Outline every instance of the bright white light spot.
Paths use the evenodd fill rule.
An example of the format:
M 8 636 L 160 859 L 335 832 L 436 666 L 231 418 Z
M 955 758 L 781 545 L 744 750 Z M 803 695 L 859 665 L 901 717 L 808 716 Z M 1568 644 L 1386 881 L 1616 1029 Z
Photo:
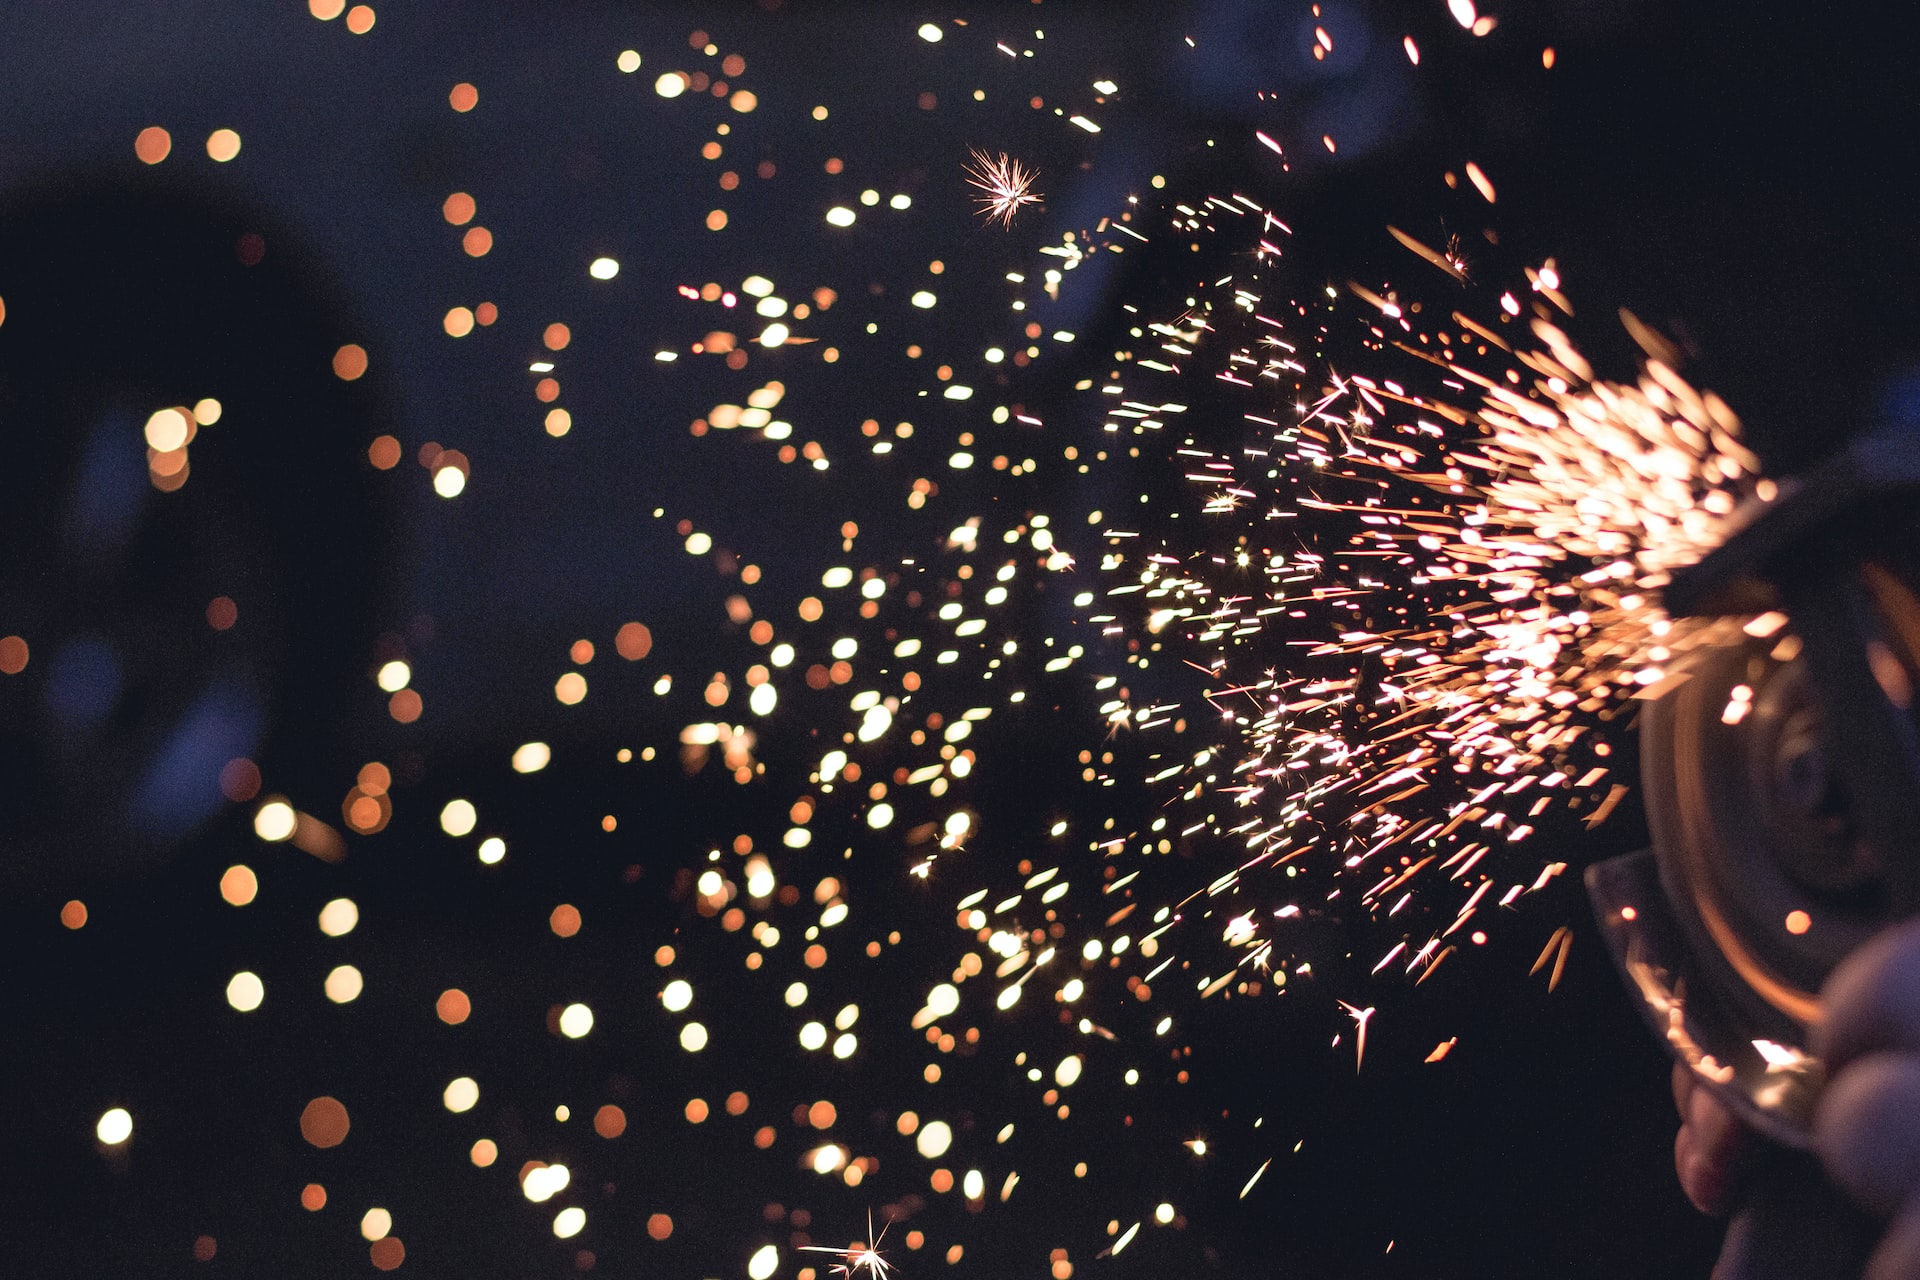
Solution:
M 857 1039 L 853 1033 L 844 1033 L 835 1038 L 832 1048 L 832 1054 L 836 1059 L 844 1060 L 850 1057 L 857 1049 Z
M 593 1027 L 594 1019 L 591 1009 L 584 1004 L 574 1003 L 565 1007 L 559 1018 L 559 1028 L 566 1037 L 576 1039 L 586 1036 Z
M 700 1022 L 690 1022 L 682 1028 L 679 1038 L 680 1045 L 687 1053 L 698 1053 L 707 1046 L 709 1038 L 707 1029 Z
M 463 492 L 467 482 L 467 477 L 464 471 L 458 467 L 448 466 L 438 469 L 433 476 L 433 486 L 437 494 L 448 499 L 456 497 Z
M 564 1209 L 557 1214 L 552 1225 L 553 1234 L 559 1239 L 569 1239 L 579 1234 L 586 1224 L 586 1214 L 583 1208 L 575 1206 Z
M 936 1019 L 947 1017 L 957 1010 L 960 1004 L 960 995 L 956 986 L 949 983 L 942 983 L 933 987 L 928 996 L 926 1007 Z
M 944 1155 L 950 1147 L 952 1139 L 952 1129 L 946 1121 L 935 1120 L 929 1122 L 921 1127 L 915 1139 L 918 1152 L 926 1159 L 936 1159 Z
M 1174 1220 L 1175 1212 L 1172 1205 L 1164 1202 L 1157 1206 L 1154 1212 L 1154 1217 L 1157 1222 L 1162 1225 L 1170 1224 Z
M 670 99 L 680 96 L 689 86 L 688 78 L 680 72 L 669 72 L 660 76 L 655 83 L 655 91 L 660 97 Z
M 473 1108 L 477 1103 L 479 1096 L 479 1087 L 472 1078 L 463 1076 L 452 1080 L 443 1091 L 443 1103 L 448 1111 L 454 1113 L 463 1113 Z
M 962 1181 L 962 1189 L 964 1197 L 969 1200 L 978 1200 L 984 1196 L 985 1186 L 984 1176 L 979 1169 L 968 1170 Z
M 943 37 L 943 31 L 939 26 L 933 23 L 927 23 L 919 27 L 917 34 L 924 40 L 930 43 L 938 43 Z
M 443 809 L 440 816 L 440 823 L 444 832 L 450 836 L 462 837 L 471 833 L 477 822 L 477 812 L 472 803 L 464 799 L 456 799 L 449 802 Z
M 784 642 L 775 646 L 769 653 L 769 662 L 776 667 L 785 667 L 791 665 L 797 655 L 793 645 Z
M 884 828 L 890 824 L 894 815 L 892 806 L 884 802 L 875 804 L 868 812 L 867 821 L 870 828 L 878 830 Z
M 838 660 L 851 659 L 858 652 L 858 641 L 851 637 L 844 637 L 835 641 L 831 648 L 831 655 Z
M 788 303 L 783 298 L 771 297 L 762 298 L 755 306 L 756 314 L 764 318 L 778 318 L 784 316 L 788 309 Z
M 405 688 L 409 684 L 411 676 L 409 664 L 403 661 L 395 660 L 382 664 L 376 676 L 376 682 L 383 691 L 393 693 Z
M 326 903 L 319 914 L 318 921 L 321 931 L 329 937 L 345 936 L 357 926 L 359 915 L 357 907 L 351 899 L 339 898 Z
M 603 281 L 614 279 L 620 269 L 620 265 L 617 260 L 607 257 L 601 257 L 593 260 L 589 267 L 589 273 L 592 278 Z
M 790 984 L 786 989 L 784 996 L 785 1001 L 788 1006 L 797 1008 L 807 1000 L 808 990 L 804 983 L 796 981 Z
M 565 1188 L 570 1180 L 570 1172 L 564 1165 L 554 1164 L 538 1167 L 528 1172 L 522 1182 L 522 1192 L 528 1200 L 535 1203 L 543 1203 Z
M 376 1207 L 368 1210 L 363 1216 L 360 1223 L 360 1230 L 363 1238 L 369 1241 L 378 1241 L 388 1236 L 392 1229 L 392 1218 L 390 1212 L 383 1208 Z
M 754 688 L 749 697 L 749 708 L 752 713 L 759 716 L 766 716 L 774 710 L 779 696 L 773 683 L 765 683 Z
M 1023 988 L 1018 984 L 1006 987 L 996 999 L 996 1007 L 1003 1011 L 1009 1009 L 1019 1001 Z
M 488 865 L 498 864 L 504 858 L 506 851 L 505 842 L 498 837 L 490 837 L 482 842 L 477 852 L 480 861 Z
M 691 985 L 684 980 L 677 979 L 668 983 L 662 992 L 660 998 L 663 1005 L 668 1011 L 678 1013 L 690 1007 L 694 994 Z
M 177 409 L 168 408 L 157 411 L 149 419 L 145 428 L 145 437 L 149 447 L 160 453 L 172 452 L 182 447 L 187 441 L 189 423 L 187 417 Z
M 629 49 L 621 52 L 616 61 L 616 65 L 621 72 L 630 74 L 638 70 L 642 63 L 642 56 L 635 50 Z
M 816 1051 L 825 1046 L 828 1036 L 825 1026 L 818 1021 L 810 1021 L 801 1028 L 799 1035 L 799 1041 L 802 1047 L 809 1051 Z
M 932 309 L 937 303 L 937 296 L 929 291 L 922 290 L 914 293 L 910 300 L 914 307 L 922 309 Z
M 541 771 L 551 762 L 551 749 L 546 743 L 536 741 L 526 743 L 517 748 L 512 757 L 512 768 L 519 773 L 526 774 Z
M 790 335 L 790 330 L 788 326 L 782 323 L 773 323 L 768 325 L 758 339 L 761 346 L 771 348 L 784 345 Z
M 133 1121 L 129 1112 L 123 1108 L 113 1108 L 103 1113 L 96 1124 L 96 1134 L 100 1142 L 106 1145 L 118 1145 L 125 1142 L 131 1135 L 133 1128 Z
M 687 537 L 684 545 L 689 554 L 698 556 L 706 554 L 712 547 L 712 541 L 711 536 L 703 532 L 695 532 Z
M 1055 1084 L 1064 1088 L 1072 1085 L 1080 1078 L 1084 1063 L 1083 1058 L 1079 1055 L 1073 1055 L 1064 1059 L 1057 1067 L 1054 1074 Z
M 837 227 L 849 227 L 854 224 L 856 215 L 853 210 L 844 206 L 835 206 L 827 211 L 825 217 L 828 224 Z
M 823 587 L 834 589 L 842 588 L 850 584 L 853 579 L 852 569 L 844 566 L 833 566 L 824 572 L 821 579 Z
M 242 970 L 231 978 L 226 989 L 226 998 L 231 1007 L 240 1012 L 250 1012 L 256 1010 L 264 1000 L 264 986 L 262 980 L 254 973 Z
M 272 842 L 284 841 L 292 836 L 297 825 L 297 815 L 290 805 L 283 800 L 268 800 L 255 812 L 254 829 L 261 839 Z
M 897 211 L 903 211 L 911 207 L 911 197 L 903 192 L 889 198 L 888 203 L 890 208 Z

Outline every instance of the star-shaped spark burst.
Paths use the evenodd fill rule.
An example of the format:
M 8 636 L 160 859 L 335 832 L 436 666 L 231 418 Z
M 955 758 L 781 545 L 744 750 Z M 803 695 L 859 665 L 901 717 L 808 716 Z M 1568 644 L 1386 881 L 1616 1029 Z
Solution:
M 888 1226 L 883 1225 L 878 1237 L 874 1236 L 870 1212 L 867 1242 L 854 1244 L 844 1249 L 827 1246 L 803 1246 L 803 1251 L 821 1252 L 834 1255 L 841 1260 L 829 1268 L 829 1273 L 846 1277 L 850 1280 L 860 1271 L 866 1270 L 871 1280 L 885 1280 L 893 1268 L 877 1250 Z
M 976 197 L 982 214 L 990 224 L 996 221 L 1007 228 L 1022 205 L 1038 203 L 1043 197 L 1030 189 L 1038 174 L 1004 152 L 995 157 L 976 149 L 972 153 L 972 163 L 966 167 L 970 183 L 985 194 Z

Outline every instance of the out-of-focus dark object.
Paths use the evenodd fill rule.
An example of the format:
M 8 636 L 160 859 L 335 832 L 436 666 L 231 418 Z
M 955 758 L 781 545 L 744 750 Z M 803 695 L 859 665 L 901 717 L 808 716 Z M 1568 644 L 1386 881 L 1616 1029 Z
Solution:
M 1914 712 L 1920 660 L 1920 435 L 1906 430 L 1865 437 L 1827 464 L 1738 513 L 1735 530 L 1715 552 L 1673 578 L 1665 598 L 1673 616 L 1715 619 L 1670 671 L 1670 687 L 1648 705 L 1641 724 L 1641 769 L 1652 849 L 1591 867 L 1586 878 L 1603 931 L 1655 1029 L 1735 1115 L 1783 1148 L 1804 1152 L 1824 1072 L 1808 1045 L 1821 1016 L 1820 989 L 1836 965 L 1869 937 L 1920 909 L 1920 731 Z M 1816 1176 L 1809 1157 L 1782 1154 L 1728 1238 L 1736 1275 L 1857 1276 L 1874 1231 Z
M 279 768 L 282 788 L 336 729 L 339 687 L 366 646 L 381 526 L 364 453 L 375 392 L 335 378 L 328 357 L 345 341 L 335 308 L 277 227 L 195 189 L 61 180 L 15 199 L 0 215 L 0 615 L 6 669 L 0 689 L 0 885 L 73 884 L 141 869 L 175 848 L 258 782 L 247 768 Z M 150 432 L 153 413 L 179 411 Z

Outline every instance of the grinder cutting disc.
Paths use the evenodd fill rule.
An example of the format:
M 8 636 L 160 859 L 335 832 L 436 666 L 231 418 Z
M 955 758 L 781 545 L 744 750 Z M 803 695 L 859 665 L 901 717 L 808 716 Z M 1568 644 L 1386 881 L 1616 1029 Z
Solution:
M 1648 707 L 1641 727 L 1645 803 L 1660 880 L 1705 979 L 1721 990 L 1762 1038 L 1800 1045 L 1821 1016 L 1817 992 L 1836 963 L 1891 920 L 1891 895 L 1851 819 L 1847 795 L 1828 772 L 1825 718 L 1794 636 L 1700 649 L 1685 669 L 1690 678 Z

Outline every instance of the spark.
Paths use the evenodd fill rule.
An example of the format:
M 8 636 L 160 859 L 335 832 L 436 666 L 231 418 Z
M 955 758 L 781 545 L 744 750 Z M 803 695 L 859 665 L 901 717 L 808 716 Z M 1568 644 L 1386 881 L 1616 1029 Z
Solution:
M 997 221 L 1005 228 L 1010 228 L 1012 221 L 1022 206 L 1040 202 L 1043 195 L 1030 189 L 1038 174 L 1004 152 L 995 157 L 975 148 L 972 152 L 972 162 L 966 166 L 970 184 L 985 194 L 975 197 L 982 215 L 990 225 Z
M 864 1269 L 873 1280 L 883 1280 L 894 1268 L 880 1253 L 878 1247 L 886 1232 L 888 1224 L 883 1224 L 879 1235 L 875 1237 L 869 1210 L 867 1242 L 853 1244 L 844 1249 L 827 1246 L 803 1246 L 803 1251 L 829 1253 L 842 1260 L 829 1267 L 829 1273 L 849 1277 Z

